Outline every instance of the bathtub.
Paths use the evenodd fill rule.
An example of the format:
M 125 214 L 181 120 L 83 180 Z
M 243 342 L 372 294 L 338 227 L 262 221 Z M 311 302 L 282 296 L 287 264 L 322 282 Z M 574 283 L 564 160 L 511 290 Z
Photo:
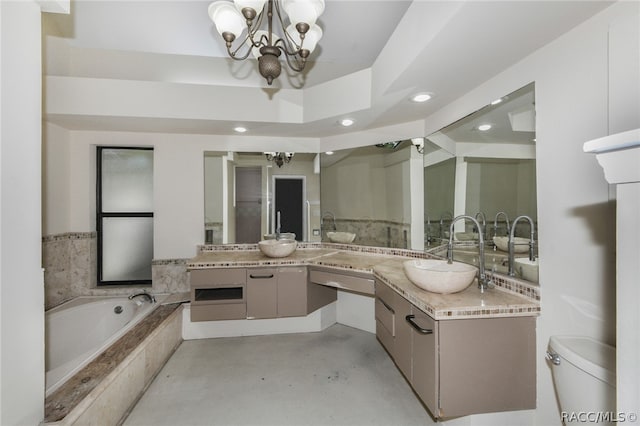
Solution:
M 152 304 L 143 297 L 137 297 L 133 302 L 126 297 L 79 297 L 45 312 L 45 370 L 46 396 L 48 396 L 133 327 L 160 303 Z

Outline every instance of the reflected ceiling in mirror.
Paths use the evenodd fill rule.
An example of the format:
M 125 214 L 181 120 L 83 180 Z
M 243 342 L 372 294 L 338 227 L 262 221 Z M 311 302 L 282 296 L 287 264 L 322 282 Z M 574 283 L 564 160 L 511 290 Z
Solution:
M 463 214 L 474 217 L 481 223 L 485 240 L 491 248 L 493 236 L 504 236 L 516 217 L 522 215 L 530 216 L 536 224 L 537 217 L 536 165 L 535 160 L 535 110 L 534 87 L 533 83 L 499 99 L 491 104 L 426 137 L 424 151 L 425 248 L 429 250 L 442 245 L 450 236 L 450 226 L 452 218 Z M 473 224 L 457 221 L 454 230 L 454 239 L 472 244 L 478 237 L 478 231 Z M 499 272 L 506 272 L 507 266 L 504 262 L 508 254 L 497 249 L 487 251 L 486 268 Z M 515 235 L 526 237 L 530 235 L 527 221 L 519 221 Z M 460 251 L 457 260 L 477 263 L 477 254 L 467 254 Z

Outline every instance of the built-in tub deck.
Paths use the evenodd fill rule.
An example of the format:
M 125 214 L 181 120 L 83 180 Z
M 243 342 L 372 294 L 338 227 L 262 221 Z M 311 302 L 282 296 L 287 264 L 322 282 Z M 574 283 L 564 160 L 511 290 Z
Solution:
M 137 325 L 71 378 L 51 395 L 45 399 L 45 412 L 44 423 L 48 423 L 61 421 L 97 387 L 150 335 L 181 306 L 181 302 L 163 304 L 155 309 Z

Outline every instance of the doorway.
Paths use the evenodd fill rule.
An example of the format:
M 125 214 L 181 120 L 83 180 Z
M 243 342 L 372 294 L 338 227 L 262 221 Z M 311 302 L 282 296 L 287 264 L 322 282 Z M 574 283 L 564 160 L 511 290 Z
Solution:
M 236 197 L 235 220 L 235 227 L 236 243 L 256 243 L 261 240 L 261 226 L 262 172 L 261 167 L 235 167 L 235 191 Z
M 274 176 L 274 205 L 272 213 L 274 232 L 277 225 L 277 213 L 280 212 L 280 216 L 281 232 L 291 232 L 295 233 L 297 241 L 304 241 L 306 237 L 305 232 L 305 215 L 304 204 L 306 188 L 305 176 Z

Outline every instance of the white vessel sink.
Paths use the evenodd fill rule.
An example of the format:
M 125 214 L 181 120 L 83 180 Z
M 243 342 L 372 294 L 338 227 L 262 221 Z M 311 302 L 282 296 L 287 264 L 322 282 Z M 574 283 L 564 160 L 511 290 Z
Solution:
M 280 258 L 288 256 L 296 250 L 297 246 L 297 241 L 290 239 L 281 239 L 279 240 L 271 239 L 269 240 L 263 240 L 258 242 L 259 250 L 265 255 L 269 257 L 276 258 Z
M 477 268 L 471 265 L 459 262 L 454 262 L 448 265 L 447 260 L 435 259 L 416 259 L 403 262 L 405 275 L 415 285 L 425 290 L 436 293 L 446 294 L 459 292 L 467 288 L 475 279 L 477 272 Z
M 514 242 L 515 244 L 514 249 L 514 253 L 527 253 L 529 250 L 529 244 L 530 240 L 528 238 L 514 237 Z M 509 251 L 508 245 L 509 237 L 503 236 L 499 237 L 493 237 L 493 241 L 499 250 L 507 252 Z
M 537 283 L 539 282 L 539 259 L 537 258 L 532 261 L 526 257 L 521 258 L 515 258 L 514 261 L 515 262 L 514 269 L 523 279 Z
M 338 243 L 348 244 L 354 241 L 356 235 L 355 233 L 343 232 L 327 232 L 327 235 L 331 242 Z

